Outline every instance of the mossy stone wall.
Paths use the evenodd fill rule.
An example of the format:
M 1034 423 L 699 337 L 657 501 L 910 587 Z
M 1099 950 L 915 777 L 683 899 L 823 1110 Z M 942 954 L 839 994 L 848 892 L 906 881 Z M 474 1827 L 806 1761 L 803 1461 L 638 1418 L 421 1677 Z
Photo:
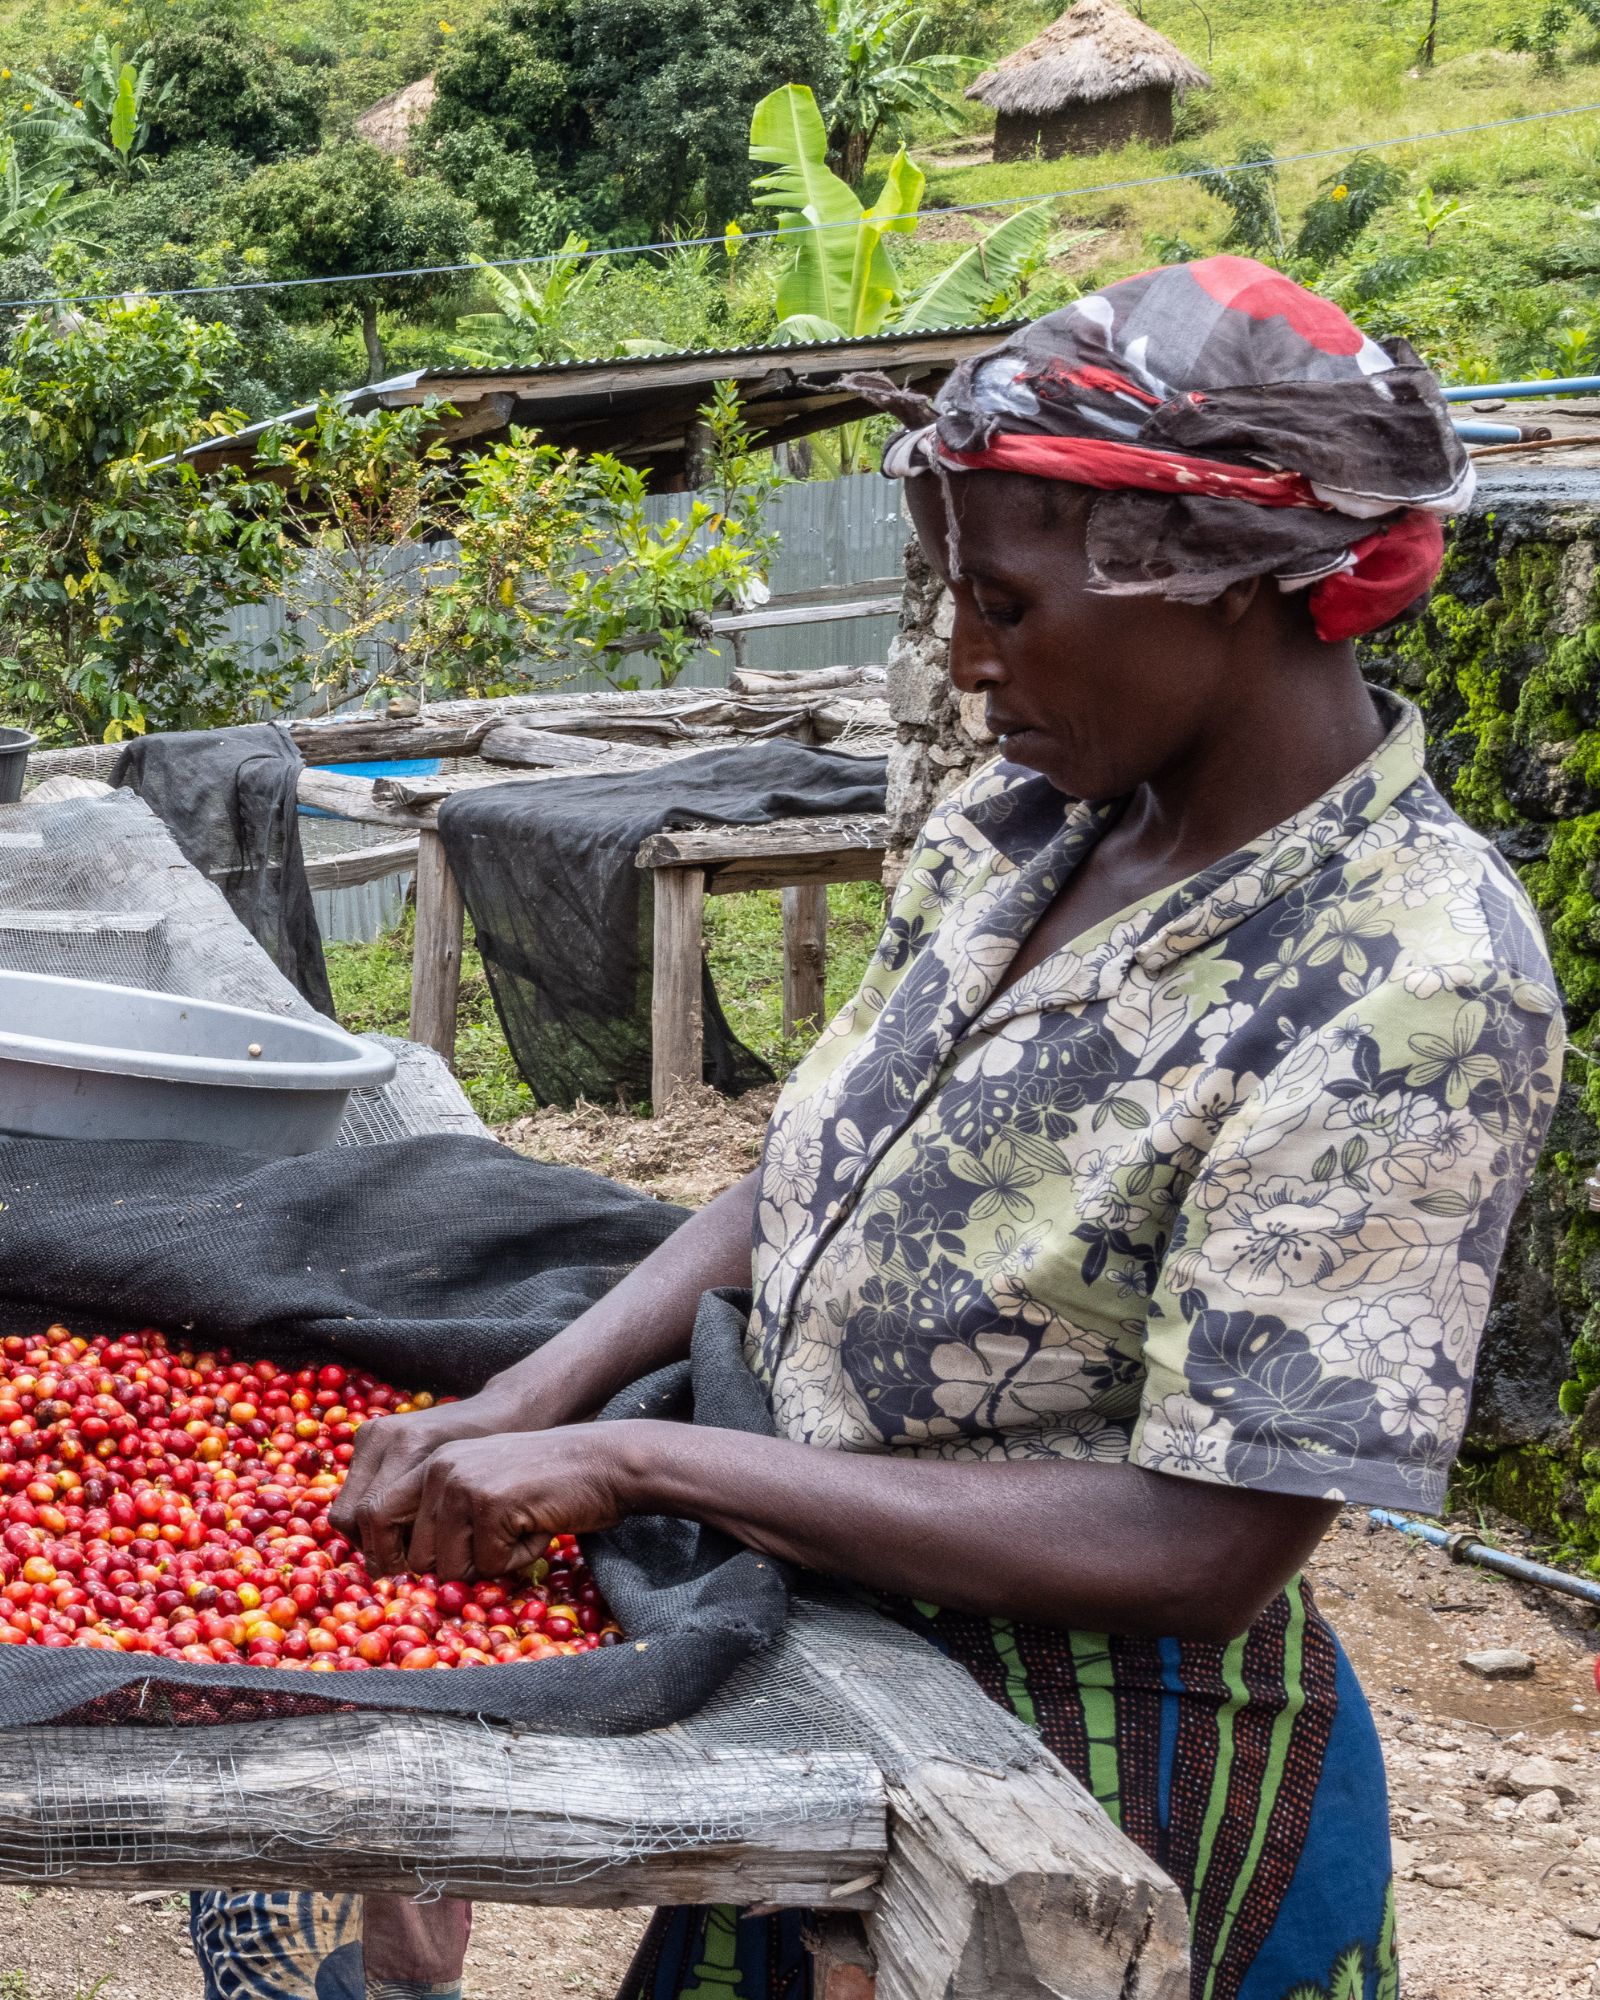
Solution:
M 1600 1566 L 1600 1214 L 1590 1211 L 1583 1182 L 1600 1161 L 1600 549 L 1600 469 L 1500 467 L 1485 476 L 1472 513 L 1456 526 L 1442 576 L 1424 617 L 1366 648 L 1366 672 L 1417 701 L 1427 722 L 1432 775 L 1458 811 L 1494 842 L 1519 874 L 1540 916 L 1566 1003 L 1571 1044 L 1562 1098 L 1545 1156 L 1512 1231 L 1481 1355 L 1468 1444 L 1458 1472 L 1458 1491 L 1502 1506 L 1554 1540 L 1583 1550 Z

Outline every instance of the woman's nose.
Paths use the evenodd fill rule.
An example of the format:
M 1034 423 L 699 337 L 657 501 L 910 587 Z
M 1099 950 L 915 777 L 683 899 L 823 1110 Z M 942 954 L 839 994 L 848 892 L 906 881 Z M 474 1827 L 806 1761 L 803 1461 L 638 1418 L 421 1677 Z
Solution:
M 1004 673 L 996 654 L 988 626 L 970 606 L 963 606 L 957 593 L 949 652 L 949 672 L 953 683 L 961 693 L 977 693 L 998 685 L 1004 680 Z

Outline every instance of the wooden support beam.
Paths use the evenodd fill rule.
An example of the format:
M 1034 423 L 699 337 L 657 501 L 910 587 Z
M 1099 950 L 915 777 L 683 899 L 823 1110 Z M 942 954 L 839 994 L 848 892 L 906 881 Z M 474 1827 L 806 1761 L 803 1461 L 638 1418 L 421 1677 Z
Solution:
M 0 1732 L 0 1879 L 101 1889 L 119 1884 L 416 1894 L 421 1890 L 503 1902 L 590 1907 L 731 1901 L 860 1908 L 870 1903 L 885 1848 L 883 1787 L 868 1757 L 852 1751 L 715 1749 L 656 1733 L 642 1757 L 638 1740 L 517 1734 L 464 1719 L 371 1712 L 234 1726 L 172 1728 L 24 1728 Z M 721 1827 L 731 1836 L 685 1839 L 685 1829 Z
M 464 903 L 437 830 L 425 830 L 418 835 L 416 903 L 410 1038 L 433 1049 L 454 1069 L 457 1012 L 464 933 Z
M 416 867 L 419 835 L 408 839 L 365 847 L 306 860 L 305 871 L 308 884 L 313 890 L 333 890 L 361 886 Z
M 783 931 L 783 979 L 782 1024 L 785 1038 L 820 1028 L 824 1013 L 828 907 L 826 886 L 820 882 L 784 887 L 781 892 Z
M 702 1081 L 704 1062 L 702 979 L 704 877 L 700 870 L 691 867 L 659 869 L 654 880 L 652 1028 L 652 1102 L 656 1113 L 662 1111 L 684 1084 Z

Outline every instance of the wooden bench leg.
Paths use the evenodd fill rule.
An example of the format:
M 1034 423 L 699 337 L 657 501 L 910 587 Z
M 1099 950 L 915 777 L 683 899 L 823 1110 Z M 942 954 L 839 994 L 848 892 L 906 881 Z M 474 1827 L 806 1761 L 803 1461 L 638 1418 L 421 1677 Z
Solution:
M 652 1103 L 657 1114 L 664 1109 L 682 1084 L 702 1081 L 704 1061 L 702 970 L 705 881 L 703 870 L 691 866 L 653 870 L 654 902 L 652 1024 Z
M 437 832 L 427 828 L 420 833 L 416 877 L 416 916 L 410 1027 L 410 1038 L 435 1050 L 453 1069 L 464 932 L 464 902 L 447 860 L 443 843 Z
M 808 1026 L 815 1031 L 824 1018 L 828 905 L 826 884 L 806 884 L 781 890 L 784 951 L 783 997 L 783 1034 L 790 1038 Z

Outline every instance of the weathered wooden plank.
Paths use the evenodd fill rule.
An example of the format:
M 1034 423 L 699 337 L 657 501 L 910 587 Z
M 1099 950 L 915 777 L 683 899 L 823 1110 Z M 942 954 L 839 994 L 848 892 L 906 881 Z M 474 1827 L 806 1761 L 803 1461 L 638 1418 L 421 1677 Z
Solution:
M 728 687 L 735 692 L 759 696 L 804 694 L 859 686 L 864 693 L 880 690 L 886 685 L 886 669 L 879 667 L 842 664 L 823 668 L 785 673 L 742 669 L 729 675 Z
M 443 840 L 432 828 L 418 835 L 415 927 L 410 1024 L 411 1039 L 435 1050 L 453 1069 L 465 914 L 463 896 L 447 860 Z
M 701 1081 L 703 1070 L 703 1024 L 702 969 L 704 878 L 697 868 L 681 868 L 659 871 L 654 880 L 652 1024 L 652 1103 L 659 1112 L 685 1083 Z
M 976 1689 L 930 1665 L 908 1669 L 892 1637 L 880 1642 L 865 1624 L 844 1644 L 828 1620 L 801 1616 L 798 1638 L 805 1662 L 854 1719 L 889 1783 L 889 1853 L 878 1900 L 865 1926 L 876 1964 L 876 2000 L 1184 2000 L 1188 1990 L 1187 1918 L 1182 1895 L 1154 1862 L 1110 1821 L 1086 1790 L 1040 1745 L 1023 1754 L 994 1755 L 996 1721 Z
M 100 778 L 59 771 L 27 789 L 27 797 L 30 804 L 43 805 L 71 798 L 104 797 L 112 788 Z
M 367 778 L 309 767 L 300 773 L 297 786 L 299 804 L 313 806 L 341 817 L 362 823 L 402 828 L 409 832 L 434 825 L 432 812 L 415 812 L 399 806 L 382 804 L 376 796 L 374 782 Z
M 332 890 L 360 886 L 415 867 L 418 853 L 418 837 L 413 837 L 306 860 L 305 869 L 308 885 L 315 890 Z
M 860 1909 L 870 1903 L 885 1850 L 884 1789 L 869 1757 L 854 1751 L 719 1750 L 666 1731 L 641 1740 L 526 1735 L 447 1717 L 361 1714 L 193 1729 L 29 1728 L 0 1732 L 0 1879 L 98 1888 L 116 1884 L 410 1893 L 424 1889 L 497 1901 L 609 1907 L 649 1902 L 764 1901 Z
M 783 932 L 783 971 L 782 1026 L 786 1038 L 820 1026 L 824 1010 L 828 907 L 826 886 L 818 883 L 784 887 L 781 892 Z
M 841 882 L 881 880 L 884 851 L 873 849 L 831 856 L 797 857 L 791 860 L 772 862 L 759 858 L 736 860 L 706 871 L 706 893 L 712 895 L 740 894 L 785 889 L 806 884 L 828 885 Z
M 567 734 L 514 722 L 497 724 L 485 737 L 478 754 L 487 762 L 518 768 L 578 771 L 591 769 L 616 770 L 647 767 L 658 761 L 652 753 L 575 734 Z
M 831 815 L 781 820 L 762 825 L 670 829 L 648 837 L 639 848 L 635 864 L 643 869 L 690 865 L 715 867 L 749 859 L 771 862 L 805 860 L 883 850 L 887 840 L 887 820 L 881 815 Z
M 713 634 L 719 635 L 856 620 L 898 614 L 903 597 L 897 588 L 893 593 L 881 593 L 818 605 L 768 606 L 746 612 L 714 615 L 711 621 Z

